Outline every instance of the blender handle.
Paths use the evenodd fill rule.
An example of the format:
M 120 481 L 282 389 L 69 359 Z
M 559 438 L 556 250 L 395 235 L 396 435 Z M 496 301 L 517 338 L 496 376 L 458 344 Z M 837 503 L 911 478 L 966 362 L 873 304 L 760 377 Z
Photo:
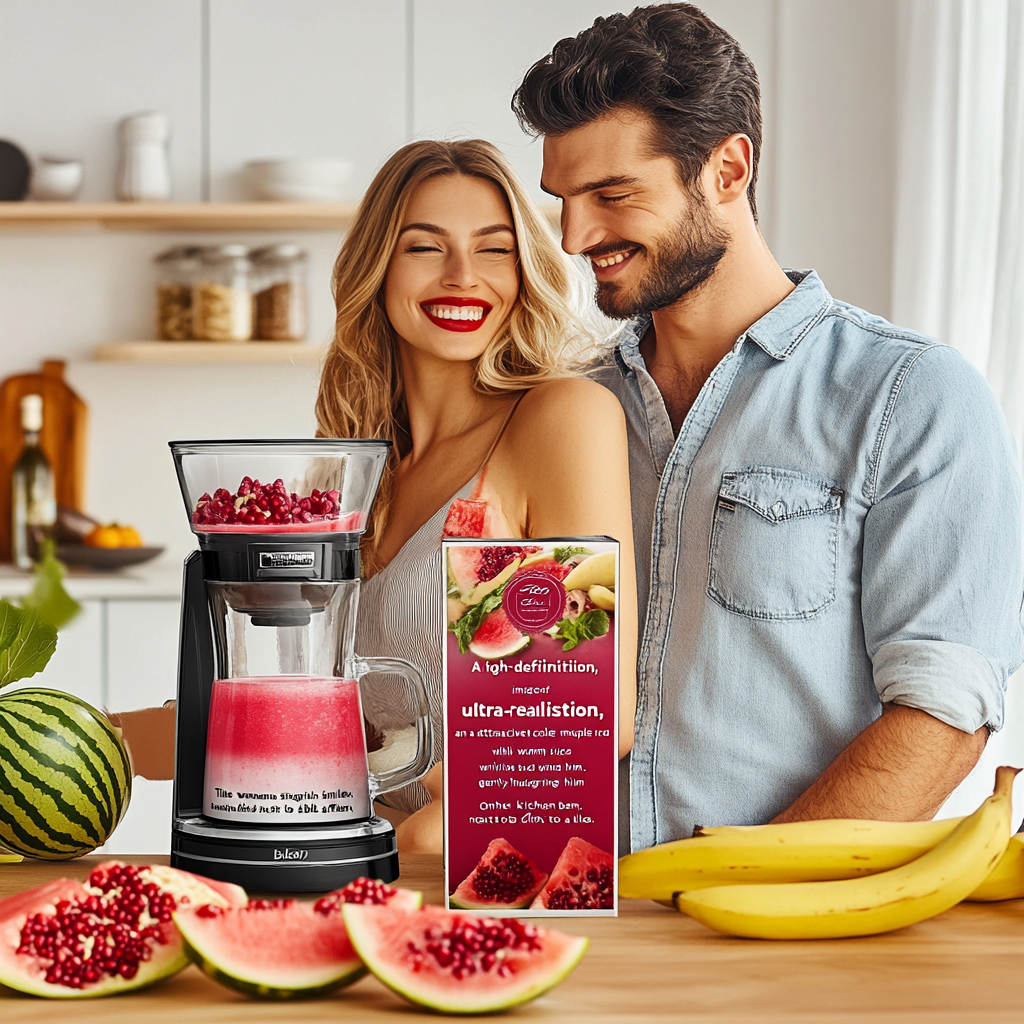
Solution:
M 433 739 L 427 690 L 422 674 L 414 665 L 403 659 L 376 657 L 356 658 L 355 666 L 357 678 L 376 673 L 396 675 L 404 678 L 409 682 L 417 714 L 417 745 L 415 757 L 409 763 L 378 774 L 368 770 L 371 786 L 371 799 L 416 781 L 424 776 L 432 764 Z

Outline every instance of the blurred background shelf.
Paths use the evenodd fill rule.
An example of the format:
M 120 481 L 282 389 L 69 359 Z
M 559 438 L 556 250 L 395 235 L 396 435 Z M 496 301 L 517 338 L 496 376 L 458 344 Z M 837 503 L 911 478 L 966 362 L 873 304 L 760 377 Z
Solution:
M 86 229 L 110 231 L 255 231 L 278 230 L 343 230 L 348 227 L 357 208 L 356 203 L 233 202 L 209 203 L 50 202 L 24 201 L 20 202 L 0 202 L 0 230 L 51 229 Z
M 158 364 L 265 363 L 316 364 L 324 352 L 320 346 L 307 343 L 256 341 L 237 343 L 190 341 L 178 342 L 156 341 L 133 341 L 102 344 L 96 348 L 94 358 L 98 361 Z

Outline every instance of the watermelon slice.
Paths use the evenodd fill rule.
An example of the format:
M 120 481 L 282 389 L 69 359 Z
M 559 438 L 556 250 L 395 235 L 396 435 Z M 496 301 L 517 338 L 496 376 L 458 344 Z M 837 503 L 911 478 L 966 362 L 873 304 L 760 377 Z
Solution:
M 451 505 L 443 528 L 442 537 L 482 537 L 484 533 L 484 525 L 487 508 L 487 502 L 476 499 L 466 499 L 456 498 Z
M 459 909 L 489 910 L 506 909 L 518 909 L 527 907 L 543 886 L 547 876 L 527 857 L 502 838 L 491 841 L 480 860 L 469 875 L 457 888 L 449 900 L 450 906 Z
M 340 917 L 341 908 L 346 902 L 384 905 L 388 901 L 409 911 L 420 907 L 421 893 L 389 887 L 375 880 L 361 879 L 311 904 L 289 899 L 251 900 L 247 906 L 233 910 L 204 907 L 177 912 L 173 918 L 185 942 L 187 955 L 210 977 L 224 985 L 251 996 L 269 999 L 307 998 L 331 992 L 362 977 L 367 970 L 355 952 Z
M 0 902 L 0 984 L 33 995 L 55 998 L 78 998 L 117 994 L 150 985 L 189 965 L 181 937 L 170 918 L 176 907 L 209 905 L 226 908 L 245 904 L 245 893 L 240 887 L 206 879 L 166 866 L 130 866 L 107 861 L 94 869 L 85 883 L 63 878 Z
M 448 1013 L 485 1013 L 503 1010 L 532 1000 L 563 980 L 576 967 L 588 944 L 588 939 L 534 926 L 514 918 L 498 919 L 428 907 L 413 912 L 392 906 L 378 907 L 347 905 L 342 908 L 345 924 L 357 953 L 377 979 L 410 1002 Z
M 573 837 L 568 841 L 546 883 L 531 905 L 531 909 L 570 910 L 593 909 L 610 909 L 614 907 L 614 861 L 611 854 L 577 837 Z
M 523 633 L 513 625 L 506 615 L 503 609 L 499 607 L 487 614 L 480 623 L 469 645 L 469 650 L 478 657 L 487 660 L 495 660 L 510 656 L 525 648 L 530 642 L 530 636 Z

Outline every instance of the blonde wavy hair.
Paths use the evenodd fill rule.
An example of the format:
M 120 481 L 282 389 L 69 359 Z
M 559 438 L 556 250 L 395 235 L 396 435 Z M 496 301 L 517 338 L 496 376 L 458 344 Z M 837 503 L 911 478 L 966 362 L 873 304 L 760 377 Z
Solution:
M 363 556 L 368 569 L 375 568 L 375 550 L 388 522 L 394 495 L 394 469 L 411 443 L 396 335 L 385 310 L 386 274 L 412 194 L 421 183 L 437 176 L 460 175 L 490 181 L 500 189 L 510 207 L 517 243 L 520 284 L 518 300 L 476 365 L 475 386 L 484 393 L 520 392 L 546 381 L 579 374 L 593 339 L 583 320 L 574 310 L 580 306 L 580 281 L 544 219 L 498 149 L 484 140 L 420 141 L 403 146 L 385 162 L 366 192 L 335 263 L 332 285 L 337 311 L 335 333 L 323 365 L 316 407 L 318 436 L 390 439 L 393 447 L 363 540 Z

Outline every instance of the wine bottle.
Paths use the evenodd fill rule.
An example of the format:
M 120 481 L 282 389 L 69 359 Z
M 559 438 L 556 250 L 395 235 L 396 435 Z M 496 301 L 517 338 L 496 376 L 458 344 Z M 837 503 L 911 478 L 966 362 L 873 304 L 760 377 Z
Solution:
M 30 394 L 21 399 L 22 426 L 24 434 L 24 448 L 14 468 L 12 476 L 12 547 L 15 565 L 22 570 L 30 570 L 35 562 L 41 557 L 45 541 L 52 537 L 56 518 L 56 506 L 53 471 L 49 461 L 39 446 L 39 436 L 42 426 L 43 401 L 40 395 Z

